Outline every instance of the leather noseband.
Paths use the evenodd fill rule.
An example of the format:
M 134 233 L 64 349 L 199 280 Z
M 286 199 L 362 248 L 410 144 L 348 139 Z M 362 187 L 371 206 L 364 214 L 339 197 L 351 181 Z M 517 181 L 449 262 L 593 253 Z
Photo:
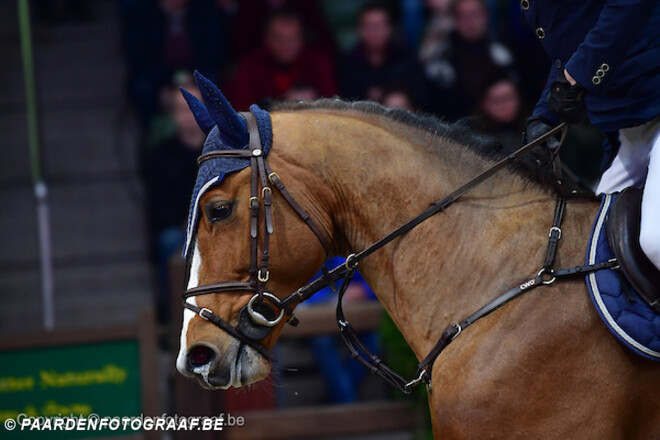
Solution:
M 222 150 L 214 151 L 201 155 L 198 160 L 199 166 L 206 161 L 225 158 L 249 158 L 251 170 L 250 224 L 251 256 L 248 282 L 233 281 L 213 283 L 187 289 L 183 294 L 183 307 L 192 311 L 255 350 L 268 359 L 274 360 L 271 354 L 258 341 L 263 340 L 282 319 L 286 314 L 288 323 L 295 325 L 297 321 L 292 313 L 295 305 L 281 306 L 279 298 L 265 288 L 270 277 L 269 268 L 269 248 L 270 236 L 273 232 L 272 211 L 272 184 L 317 237 L 329 257 L 331 249 L 330 242 L 310 216 L 295 200 L 276 173 L 270 168 L 263 153 L 260 136 L 255 116 L 250 112 L 240 114 L 245 118 L 249 136 L 248 149 Z M 247 304 L 240 312 L 237 326 L 233 326 L 208 309 L 191 304 L 186 299 L 195 296 L 228 292 L 247 292 L 255 293 Z M 260 257 L 258 245 L 260 204 L 263 208 L 263 244 Z

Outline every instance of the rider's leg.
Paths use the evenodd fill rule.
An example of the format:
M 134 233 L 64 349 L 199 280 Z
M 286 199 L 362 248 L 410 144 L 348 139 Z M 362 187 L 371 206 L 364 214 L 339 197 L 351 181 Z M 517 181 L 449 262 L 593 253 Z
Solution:
M 623 190 L 629 186 L 641 187 L 645 184 L 641 210 L 640 245 L 653 264 L 660 269 L 660 116 L 643 125 L 620 130 L 619 137 L 621 145 L 617 154 L 611 165 L 604 173 L 596 191 L 598 193 L 609 193 Z
M 610 166 L 603 174 L 596 190 L 596 194 L 607 194 L 617 192 L 631 186 L 642 187 L 646 178 L 648 163 L 649 146 L 641 141 L 639 133 L 638 126 L 633 128 L 623 129 L 619 132 L 620 147 L 615 157 Z
M 651 147 L 649 157 L 648 173 L 642 201 L 641 214 L 640 243 L 641 248 L 656 267 L 660 270 L 660 123 L 656 122 L 651 133 L 649 133 L 649 143 Z

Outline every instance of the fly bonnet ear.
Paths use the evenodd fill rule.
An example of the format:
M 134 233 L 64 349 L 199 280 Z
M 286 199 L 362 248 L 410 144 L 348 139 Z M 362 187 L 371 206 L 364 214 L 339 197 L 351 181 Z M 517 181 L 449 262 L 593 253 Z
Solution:
M 207 136 L 215 125 L 216 125 L 209 114 L 203 103 L 196 98 L 193 94 L 182 88 L 179 88 L 190 109 L 198 125 Z
M 239 148 L 245 146 L 248 142 L 249 137 L 245 120 L 234 110 L 220 90 L 209 80 L 196 71 L 194 77 L 203 99 L 206 112 L 213 125 L 217 125 L 218 129 L 218 133 L 223 143 Z M 203 119 L 205 128 L 209 124 L 205 116 Z M 200 127 L 208 134 L 204 127 L 200 124 Z M 191 105 L 191 109 L 195 114 L 195 111 Z M 200 104 L 198 100 L 194 99 Z

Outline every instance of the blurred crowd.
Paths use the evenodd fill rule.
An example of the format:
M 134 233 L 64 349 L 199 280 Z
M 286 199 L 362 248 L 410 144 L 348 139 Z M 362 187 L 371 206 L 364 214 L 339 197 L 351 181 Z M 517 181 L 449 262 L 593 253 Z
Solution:
M 158 113 L 164 110 L 161 93 L 178 71 L 196 69 L 218 84 L 238 110 L 246 110 L 251 103 L 266 105 L 269 100 L 311 99 L 336 96 L 353 100 L 367 99 L 382 102 L 393 92 L 397 95 L 397 102 L 453 120 L 476 113 L 489 119 L 488 124 L 516 125 L 515 115 L 508 115 L 512 109 L 500 110 L 498 104 L 511 107 L 514 100 L 518 109 L 526 108 L 524 102 L 534 102 L 544 83 L 548 64 L 535 36 L 522 24 L 517 2 L 497 0 L 392 0 L 383 2 L 298 0 L 121 0 L 123 23 L 124 50 L 128 66 L 127 92 L 146 129 Z M 515 96 L 501 96 L 490 89 L 504 90 L 503 81 Z
M 451 122 L 469 116 L 473 127 L 498 137 L 506 148 L 519 147 L 528 111 L 542 90 L 549 64 L 534 34 L 522 23 L 518 2 L 501 0 L 394 0 L 378 2 L 351 0 L 121 0 L 123 46 L 128 70 L 126 91 L 143 127 L 145 144 L 143 164 L 155 261 L 160 267 L 162 285 L 167 286 L 166 263 L 181 245 L 190 193 L 196 174 L 196 160 L 205 140 L 177 90 L 180 86 L 198 95 L 191 73 L 195 69 L 219 85 L 236 109 L 243 112 L 254 102 L 267 109 L 272 101 L 313 99 L 336 96 L 351 100 L 374 100 L 386 106 L 433 113 Z
M 492 0 L 394 0 L 377 2 L 352 0 L 121 0 L 124 51 L 128 69 L 126 91 L 142 125 L 145 143 L 143 164 L 154 256 L 160 280 L 159 313 L 162 322 L 169 322 L 168 260 L 179 252 L 184 241 L 189 199 L 197 171 L 196 159 L 206 140 L 178 90 L 180 86 L 200 97 L 191 73 L 196 69 L 217 84 L 238 111 L 246 111 L 253 102 L 267 109 L 273 101 L 304 100 L 338 96 L 348 100 L 372 100 L 385 106 L 429 113 L 452 122 L 467 117 L 474 128 L 497 137 L 505 149 L 518 148 L 528 114 L 544 86 L 549 63 L 534 34 L 522 23 L 518 1 Z M 366 370 L 339 349 L 336 336 L 315 336 L 308 341 L 327 384 L 329 401 L 354 402 Z M 346 301 L 375 300 L 374 294 L 358 275 L 347 291 Z M 380 352 L 381 341 L 378 332 L 368 332 L 360 336 L 371 351 Z M 327 289 L 314 297 L 314 304 L 336 302 L 337 292 Z M 342 263 L 341 259 L 328 262 L 331 268 Z

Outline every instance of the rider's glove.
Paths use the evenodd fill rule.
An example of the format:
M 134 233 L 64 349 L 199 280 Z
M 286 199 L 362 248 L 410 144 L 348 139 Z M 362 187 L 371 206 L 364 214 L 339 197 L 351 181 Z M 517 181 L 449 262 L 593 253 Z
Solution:
M 535 147 L 519 159 L 524 164 L 531 169 L 543 169 L 549 166 L 560 144 L 560 135 L 557 134 L 547 139 L 539 145 Z M 531 142 L 554 128 L 554 127 L 542 118 L 534 115 L 528 118 L 525 134 L 525 144 Z
M 583 121 L 586 117 L 586 110 L 584 102 L 585 93 L 585 89 L 578 84 L 572 85 L 569 83 L 563 71 L 558 74 L 556 80 L 550 85 L 547 103 L 552 112 L 556 114 L 559 120 L 571 123 L 578 123 Z

